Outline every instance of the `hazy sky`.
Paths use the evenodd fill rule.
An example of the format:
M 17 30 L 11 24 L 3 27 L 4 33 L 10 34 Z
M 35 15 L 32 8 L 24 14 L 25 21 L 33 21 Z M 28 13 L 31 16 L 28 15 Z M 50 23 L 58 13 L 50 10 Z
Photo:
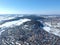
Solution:
M 60 0 L 0 0 L 0 14 L 60 14 Z

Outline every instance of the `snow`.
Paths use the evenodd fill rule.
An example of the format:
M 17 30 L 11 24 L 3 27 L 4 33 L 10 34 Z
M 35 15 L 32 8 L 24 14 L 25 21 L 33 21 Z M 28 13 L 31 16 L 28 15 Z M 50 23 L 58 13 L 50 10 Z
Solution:
M 49 33 L 59 36 L 60 36 L 60 29 L 51 27 L 44 26 L 43 29 Z
M 51 30 L 50 27 L 44 26 L 46 27 L 43 27 L 44 30 L 48 32 Z
M 0 31 L 0 36 L 1 34 L 1 33 L 5 31 L 6 30 L 1 30 L 3 31 Z
M 55 28 L 51 28 L 50 33 L 54 34 L 55 35 L 60 36 L 60 29 Z
M 18 25 L 19 25 L 25 22 L 30 21 L 32 20 L 29 19 L 22 19 L 15 24 Z
M 0 28 L 9 27 L 11 27 L 18 26 L 24 23 L 24 22 L 31 21 L 31 19 L 29 19 L 25 18 L 25 19 L 16 20 L 16 21 L 5 22 L 4 24 L 0 24 Z M 44 30 L 50 33 L 55 35 L 60 36 L 60 29 L 53 28 L 50 22 L 46 22 L 43 24 L 45 24 L 43 28 Z M 13 17 L 1 17 L 0 15 L 0 22 L 6 20 L 10 20 L 15 18 L 17 16 Z M 5 30 L 2 29 L 0 32 L 0 36 L 1 34 L 1 33 L 5 31 Z M 57 27 L 60 27 L 60 21 L 58 24 L 57 22 Z M 25 27 L 22 28 L 29 29 L 27 27 L 29 26 L 27 25 L 26 24 Z M 23 17 L 23 15 L 19 16 L 22 17 Z M 42 22 L 42 21 L 41 20 L 41 22 Z M 55 27 L 56 27 L 56 26 L 55 25 Z
M 49 23 L 45 22 L 46 25 L 50 27 L 53 26 Z
M 14 19 L 16 17 L 0 17 L 0 21 L 7 20 Z
M 1 27 L 0 34 L 1 36 L 1 33 L 5 31 L 3 28 L 14 27 L 14 26 L 18 26 L 25 22 L 30 21 L 32 20 L 26 18 L 24 19 L 22 19 L 14 21 L 6 22 L 2 24 L 0 24 L 0 29 Z M 12 17 L 4 16 L 0 16 L 0 22 L 7 20 L 10 20 L 15 18 L 17 16 Z M 24 17 L 22 16 L 24 15 L 20 16 L 18 17 Z
M 23 23 L 27 21 L 32 21 L 29 19 L 22 19 L 15 21 L 7 22 L 1 25 L 0 26 L 1 27 L 13 27 L 14 25 L 18 25 L 17 26 L 22 24 Z
M 1 25 L 0 26 L 0 27 L 2 30 L 0 32 L 0 36 L 1 34 L 1 33 L 5 31 L 6 30 L 3 30 L 3 28 L 6 27 L 11 27 L 18 26 L 24 23 L 24 22 L 31 21 L 30 19 L 22 19 L 15 21 L 7 22 Z

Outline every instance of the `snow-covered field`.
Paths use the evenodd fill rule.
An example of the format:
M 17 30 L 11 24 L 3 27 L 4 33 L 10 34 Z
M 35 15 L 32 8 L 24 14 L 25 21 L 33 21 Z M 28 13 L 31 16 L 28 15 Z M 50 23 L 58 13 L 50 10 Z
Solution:
M 60 27 L 57 22 L 57 25 L 53 25 L 47 22 L 45 22 L 45 26 L 43 28 L 44 30 L 55 35 L 59 36 L 60 37 Z M 59 28 L 57 28 L 58 26 Z M 54 23 L 54 22 L 53 21 L 53 23 Z M 60 24 L 60 23 L 59 22 L 59 24 Z
M 17 26 L 27 21 L 32 21 L 29 19 L 22 19 L 15 21 L 7 22 L 1 25 L 0 24 L 0 28 L 3 27 L 13 27 L 14 25 L 18 25 Z

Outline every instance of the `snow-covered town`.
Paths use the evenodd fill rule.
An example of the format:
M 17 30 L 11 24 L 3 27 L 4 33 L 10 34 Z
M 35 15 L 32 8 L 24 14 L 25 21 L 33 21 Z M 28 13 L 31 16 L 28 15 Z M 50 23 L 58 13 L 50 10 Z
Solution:
M 8 17 L 8 19 L 5 19 L 5 17 L 4 16 L 2 16 L 3 18 L 2 17 L 0 22 L 0 45 L 60 45 L 60 16 L 42 16 L 40 15 L 40 16 L 36 16 L 37 15 L 21 16 L 21 17 L 20 16 L 12 16 L 12 15 L 6 17 Z M 11 16 L 11 17 L 10 17 Z M 12 18 L 13 17 L 13 18 Z

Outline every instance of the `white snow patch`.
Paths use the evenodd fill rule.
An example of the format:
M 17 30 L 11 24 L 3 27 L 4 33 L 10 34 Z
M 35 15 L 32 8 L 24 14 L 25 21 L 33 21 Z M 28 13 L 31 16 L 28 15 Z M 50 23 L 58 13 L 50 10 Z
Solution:
M 22 19 L 15 21 L 7 22 L 1 25 L 0 26 L 1 27 L 13 27 L 14 25 L 18 25 L 16 26 L 20 25 L 25 22 L 30 21 L 32 20 L 29 19 Z
M 45 27 L 47 26 L 43 27 L 44 30 L 48 32 L 51 30 L 50 27 Z
M 55 28 L 51 28 L 50 33 L 54 34 L 58 36 L 60 36 L 60 29 Z
M 0 21 L 8 20 L 16 18 L 14 17 L 0 17 Z
M 43 27 L 44 30 L 50 33 L 55 35 L 60 36 L 60 29 L 48 27 L 44 26 L 46 27 Z
M 25 22 L 30 21 L 32 20 L 30 19 L 22 19 L 16 23 L 16 25 L 20 25 Z

